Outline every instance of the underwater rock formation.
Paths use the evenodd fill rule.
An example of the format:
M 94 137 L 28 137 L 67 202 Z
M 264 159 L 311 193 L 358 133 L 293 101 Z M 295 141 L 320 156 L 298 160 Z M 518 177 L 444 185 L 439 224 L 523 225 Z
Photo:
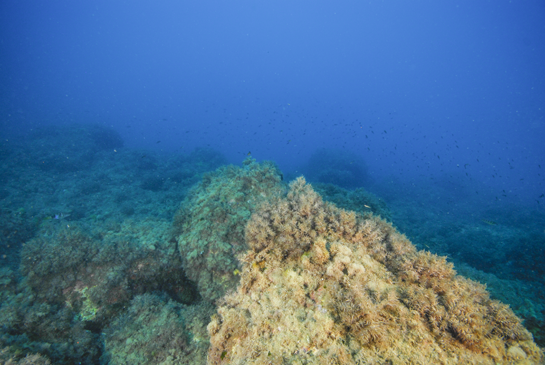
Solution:
M 125 313 L 115 319 L 105 331 L 105 352 L 101 359 L 101 363 L 114 365 L 119 364 L 205 364 L 209 344 L 205 326 L 214 310 L 214 306 L 202 300 L 199 304 L 189 306 L 152 294 L 145 294 L 136 297 L 131 301 L 131 305 Z
M 97 363 L 101 350 L 101 332 L 115 317 L 123 313 L 130 300 L 137 295 L 154 291 L 166 293 L 172 298 L 183 303 L 193 302 L 198 295 L 184 276 L 175 242 L 170 239 L 170 222 L 152 218 L 142 221 L 127 220 L 121 224 L 92 228 L 72 223 L 60 225 L 52 221 L 50 226 L 41 228 L 40 235 L 25 243 L 21 255 L 21 272 L 26 278 L 16 285 L 9 272 L 3 273 L 2 282 L 9 283 L 10 290 L 3 289 L 1 297 L 0 316 L 3 332 L 0 338 L 0 346 L 16 345 L 46 356 L 54 363 Z
M 229 293 L 219 301 L 218 311 L 207 328 L 211 336 L 208 360 L 209 364 L 375 364 L 379 363 L 450 364 L 542 363 L 543 354 L 533 341 L 531 336 L 508 306 L 490 299 L 483 285 L 456 275 L 452 265 L 443 258 L 424 251 L 419 251 L 389 224 L 371 215 L 358 215 L 324 202 L 302 177 L 292 183 L 286 197 L 273 197 L 264 202 L 253 214 L 245 229 L 246 244 L 250 249 L 242 258 L 241 281 L 236 292 Z
M 95 235 L 74 224 L 57 228 L 48 236 L 41 236 L 31 240 L 24 245 L 21 260 L 21 272 L 27 276 L 27 282 L 39 300 L 51 303 L 66 305 L 77 314 L 77 318 L 101 326 L 106 323 L 135 295 L 155 290 L 163 290 L 181 302 L 189 302 L 193 300 L 190 286 L 183 276 L 175 243 L 169 240 L 169 230 L 167 222 L 150 218 L 146 221 L 134 221 L 128 220 L 107 230 L 96 231 Z
M 23 357 L 19 355 L 14 355 L 13 352 L 17 352 L 10 348 L 11 347 L 8 347 L 0 349 L 0 363 L 7 365 L 50 365 L 51 363 L 49 360 L 37 354 L 29 354 Z
M 186 275 L 196 283 L 200 294 L 206 300 L 213 301 L 223 296 L 227 290 L 236 288 L 239 282 L 239 271 L 241 267 L 237 255 L 244 253 L 248 249 L 244 237 L 244 228 L 252 213 L 263 201 L 283 191 L 282 175 L 272 162 L 256 163 L 252 158 L 247 158 L 242 168 L 231 165 L 220 168 L 214 172 L 205 174 L 201 183 L 189 193 L 175 219 L 174 228 L 178 235 L 178 245 Z
M 37 232 L 23 244 L 19 274 L 9 268 L 0 268 L 0 363 L 94 364 L 98 363 L 223 364 L 281 363 L 430 364 L 530 364 L 543 363 L 543 354 L 508 306 L 490 299 L 484 286 L 459 276 L 445 259 L 417 249 L 388 223 L 373 214 L 389 217 L 387 205 L 361 188 L 351 191 L 320 183 L 314 191 L 301 177 L 288 187 L 274 164 L 247 159 L 242 167 L 228 166 L 206 175 L 185 200 L 173 223 L 163 213 L 170 217 L 183 194 L 158 192 L 155 218 L 140 199 L 130 200 L 130 188 L 117 203 L 143 210 L 139 213 L 126 214 L 104 220 L 72 216 L 35 221 Z M 198 177 L 182 180 L 184 186 Z

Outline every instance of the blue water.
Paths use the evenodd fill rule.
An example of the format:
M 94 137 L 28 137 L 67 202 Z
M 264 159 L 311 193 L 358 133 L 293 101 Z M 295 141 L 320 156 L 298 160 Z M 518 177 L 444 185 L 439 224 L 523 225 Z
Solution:
M 346 189 L 365 188 L 388 205 L 388 219 L 419 248 L 450 257 L 460 273 L 487 283 L 493 296 L 511 305 L 544 347 L 545 311 L 545 262 L 545 4 L 541 1 L 388 1 L 294 1 L 90 2 L 58 1 L 24 2 L 9 0 L 0 2 L 0 206 L 3 212 L 1 265 L 17 273 L 22 245 L 39 233 L 45 219 L 74 222 L 134 219 L 151 216 L 170 222 L 189 188 L 200 180 L 202 173 L 229 163 L 240 165 L 249 154 L 258 161 L 273 160 L 288 180 L 303 174 L 314 182 L 332 183 Z M 4 325 L 0 348 L 18 343 L 12 336 L 25 336 L 25 331 Z
M 481 183 L 497 196 L 505 189 L 508 200 L 520 200 L 535 209 L 543 192 L 544 120 L 544 5 L 541 1 L 478 3 L 469 1 L 444 4 L 431 1 L 382 3 L 270 2 L 259 5 L 252 2 L 136 2 L 117 4 L 103 0 L 85 4 L 59 1 L 28 5 L 9 0 L 1 5 L 2 134 L 24 134 L 43 124 L 100 123 L 120 132 L 128 147 L 168 151 L 189 151 L 198 146 L 212 146 L 226 155 L 231 162 L 239 162 L 249 150 L 258 159 L 274 159 L 283 170 L 295 169 L 319 147 L 347 148 L 364 158 L 376 180 L 394 176 L 411 183 L 447 176 L 466 185 Z

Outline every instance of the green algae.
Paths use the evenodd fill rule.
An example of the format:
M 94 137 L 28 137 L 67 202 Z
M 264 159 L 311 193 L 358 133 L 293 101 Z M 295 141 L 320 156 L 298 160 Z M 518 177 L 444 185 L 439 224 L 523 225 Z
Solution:
M 271 197 L 284 191 L 285 186 L 282 182 L 282 175 L 273 163 L 269 162 L 258 163 L 247 157 L 242 167 L 226 166 L 204 176 L 202 182 L 193 189 L 183 203 L 175 219 L 174 223 L 179 249 L 187 276 L 196 283 L 200 294 L 205 299 L 212 301 L 222 297 L 230 289 L 234 289 L 239 281 L 239 276 L 235 272 L 241 269 L 237 256 L 247 250 L 244 235 L 244 228 L 252 213 L 262 203 Z

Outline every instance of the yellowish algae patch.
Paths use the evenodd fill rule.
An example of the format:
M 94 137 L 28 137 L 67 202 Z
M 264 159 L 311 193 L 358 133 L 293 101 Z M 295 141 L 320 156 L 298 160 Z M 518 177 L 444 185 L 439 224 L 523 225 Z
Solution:
M 265 201 L 253 214 L 246 227 L 245 237 L 249 250 L 242 258 L 241 281 L 236 290 L 219 300 L 217 312 L 208 326 L 211 342 L 208 357 L 209 364 L 434 364 L 541 364 L 544 355 L 533 341 L 531 336 L 508 306 L 491 299 L 482 285 L 457 275 L 445 258 L 417 249 L 388 223 L 371 215 L 361 216 L 324 202 L 302 178 L 292 183 L 286 196 Z

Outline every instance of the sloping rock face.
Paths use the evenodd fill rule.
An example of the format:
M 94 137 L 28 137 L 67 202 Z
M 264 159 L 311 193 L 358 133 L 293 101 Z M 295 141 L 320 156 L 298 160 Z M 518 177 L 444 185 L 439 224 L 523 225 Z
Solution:
M 241 266 L 237 256 L 245 253 L 248 249 L 245 240 L 245 226 L 251 215 L 261 204 L 272 196 L 284 192 L 286 186 L 282 182 L 282 175 L 272 162 L 256 163 L 252 158 L 246 158 L 242 168 L 231 165 L 219 168 L 214 172 L 205 175 L 202 181 L 192 190 L 184 201 L 174 220 L 174 229 L 185 272 L 189 278 L 195 282 L 203 299 L 211 302 L 220 298 L 229 290 L 235 290 L 240 280 L 239 274 Z
M 245 229 L 245 242 L 249 249 L 242 258 L 241 279 L 236 291 L 229 293 L 220 300 L 217 313 L 207 327 L 212 339 L 207 361 L 211 364 L 460 364 L 537 364 L 543 362 L 543 354 L 533 341 L 531 336 L 508 306 L 490 299 L 483 285 L 458 276 L 446 259 L 424 251 L 419 251 L 389 224 L 371 215 L 361 216 L 324 202 L 302 177 L 291 184 L 288 196 L 268 198 L 252 215 Z

